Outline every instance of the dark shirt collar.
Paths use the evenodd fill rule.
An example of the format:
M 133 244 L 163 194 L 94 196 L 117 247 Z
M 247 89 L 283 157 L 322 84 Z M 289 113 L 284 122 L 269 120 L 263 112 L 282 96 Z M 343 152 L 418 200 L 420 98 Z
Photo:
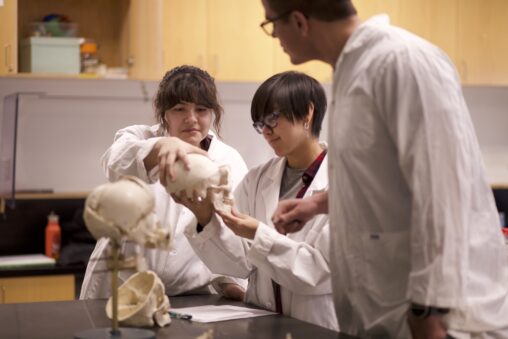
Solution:
M 200 148 L 206 151 L 208 151 L 212 141 L 213 137 L 213 136 L 209 134 L 200 142 Z

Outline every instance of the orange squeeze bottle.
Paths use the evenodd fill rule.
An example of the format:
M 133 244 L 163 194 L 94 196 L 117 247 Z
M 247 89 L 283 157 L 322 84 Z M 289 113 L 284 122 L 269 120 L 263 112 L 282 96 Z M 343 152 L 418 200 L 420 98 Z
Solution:
M 48 217 L 48 223 L 45 230 L 45 255 L 54 259 L 58 259 L 60 254 L 61 238 L 61 229 L 59 223 L 59 216 L 52 211 Z

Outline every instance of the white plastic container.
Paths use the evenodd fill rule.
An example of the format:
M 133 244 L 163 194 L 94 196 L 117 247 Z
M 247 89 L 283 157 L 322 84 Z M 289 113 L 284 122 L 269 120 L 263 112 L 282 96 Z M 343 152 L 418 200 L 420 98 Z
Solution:
M 23 40 L 21 47 L 21 72 L 42 73 L 53 73 L 76 74 L 80 74 L 80 44 L 81 38 L 65 37 L 31 37 Z

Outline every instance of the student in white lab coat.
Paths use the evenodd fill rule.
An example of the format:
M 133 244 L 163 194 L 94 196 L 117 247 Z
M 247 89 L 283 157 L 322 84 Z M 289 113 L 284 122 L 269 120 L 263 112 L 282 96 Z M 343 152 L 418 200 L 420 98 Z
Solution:
M 202 209 L 208 213 L 208 222 L 189 225 L 185 233 L 196 252 L 213 272 L 250 279 L 244 301 L 337 331 L 338 326 L 333 305 L 329 259 L 329 232 L 328 217 L 324 215 L 313 218 L 300 232 L 286 236 L 279 234 L 269 220 L 280 199 L 309 196 L 328 188 L 326 148 L 318 139 L 326 107 L 326 99 L 323 88 L 316 80 L 302 73 L 286 72 L 275 75 L 264 82 L 256 92 L 253 99 L 251 113 L 255 128 L 274 150 L 277 156 L 266 163 L 249 171 L 235 191 L 235 209 L 232 214 L 214 214 L 210 203 L 192 203 L 183 198 L 182 202 L 192 210 Z
M 151 184 L 156 199 L 156 211 L 161 224 L 172 228 L 173 234 L 172 250 L 145 249 L 144 253 L 149 269 L 155 271 L 164 283 L 168 295 L 211 293 L 210 282 L 219 293 L 231 298 L 241 300 L 244 295 L 242 281 L 214 275 L 194 253 L 183 233 L 184 226 L 200 218 L 183 206 L 177 203 L 167 194 L 163 185 L 172 175 L 169 165 L 177 158 L 184 158 L 186 153 L 206 153 L 217 165 L 229 165 L 233 187 L 237 185 L 247 172 L 247 168 L 242 158 L 236 150 L 220 141 L 214 133 L 209 130 L 213 119 L 216 131 L 219 131 L 223 110 L 219 103 L 214 80 L 207 72 L 193 66 L 181 66 L 169 71 L 160 82 L 154 105 L 159 124 L 152 126 L 136 125 L 125 128 L 116 133 L 114 142 L 102 157 L 102 164 L 109 180 L 114 181 L 123 175 L 134 175 Z M 89 262 L 82 287 L 80 299 L 110 297 L 110 272 L 103 272 L 106 268 L 105 258 L 108 241 L 102 238 L 98 242 Z M 124 245 L 122 250 L 124 254 L 132 254 L 135 246 L 129 243 Z M 133 271 L 121 271 L 119 275 L 123 281 L 134 272 Z
M 330 191 L 304 199 L 282 202 L 273 217 L 276 227 L 282 231 L 298 231 L 315 213 L 329 213 L 331 225 L 332 268 L 336 309 L 342 331 L 364 338 L 441 338 L 447 335 L 458 338 L 508 338 L 508 263 L 492 192 L 487 182 L 478 143 L 455 68 L 447 56 L 438 48 L 411 33 L 390 25 L 387 16 L 375 17 L 363 23 L 359 21 L 352 0 L 263 0 L 267 20 L 262 25 L 272 37 L 277 37 L 295 65 L 317 58 L 334 67 L 333 96 L 329 119 Z

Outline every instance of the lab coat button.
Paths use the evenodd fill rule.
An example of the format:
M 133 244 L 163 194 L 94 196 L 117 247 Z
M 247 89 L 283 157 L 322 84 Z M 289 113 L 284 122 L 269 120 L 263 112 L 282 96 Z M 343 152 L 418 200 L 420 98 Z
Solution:
M 176 255 L 177 251 L 176 250 L 172 250 L 168 253 L 170 253 L 170 255 Z

